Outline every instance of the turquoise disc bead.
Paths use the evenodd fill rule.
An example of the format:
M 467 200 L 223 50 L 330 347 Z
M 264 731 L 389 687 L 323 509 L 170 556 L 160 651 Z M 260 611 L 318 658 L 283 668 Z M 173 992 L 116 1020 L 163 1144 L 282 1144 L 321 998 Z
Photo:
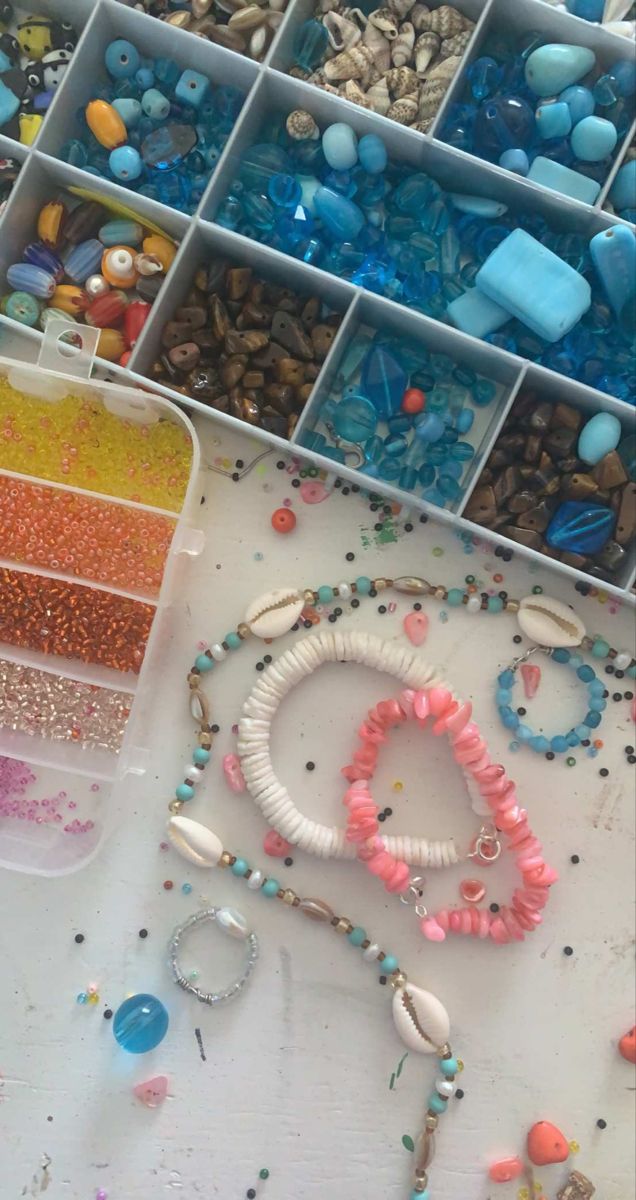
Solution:
M 367 595 L 370 593 L 372 586 L 372 582 L 370 578 L 362 576 L 356 579 L 356 590 L 359 595 Z
M 348 935 L 348 939 L 351 944 L 356 947 L 360 947 L 367 937 L 366 931 L 361 927 L 358 926 L 353 928 L 351 932 Z
M 392 955 L 386 955 L 379 965 L 383 974 L 390 974 L 394 972 L 398 969 L 398 960 Z
M 188 801 L 192 799 L 194 795 L 194 789 L 190 784 L 183 783 L 178 785 L 175 791 L 175 794 L 178 800 L 183 801 Z
M 440 1067 L 442 1074 L 448 1077 L 455 1076 L 458 1072 L 458 1063 L 455 1057 L 440 1060 Z
M 241 858 L 237 858 L 232 865 L 231 870 L 234 875 L 240 877 L 244 876 L 248 869 L 248 863 Z
M 448 1101 L 436 1093 L 431 1093 L 428 1099 L 428 1108 L 435 1114 L 440 1115 L 446 1112 Z
M 464 593 L 462 589 L 458 588 L 453 588 L 448 591 L 447 599 L 448 605 L 454 607 L 459 606 L 462 604 Z
M 200 673 L 205 673 L 211 670 L 214 666 L 214 660 L 203 652 L 195 658 L 195 666 Z
M 225 639 L 224 639 L 229 648 L 234 650 L 239 648 L 241 644 L 241 639 L 237 632 L 231 632 L 226 634 Z
M 318 589 L 318 599 L 320 603 L 329 603 L 333 598 L 333 589 L 327 585 L 321 585 Z
M 198 747 L 194 750 L 193 759 L 196 765 L 206 765 L 209 761 L 211 756 L 209 751 L 202 747 Z
M 263 885 L 262 889 L 261 889 L 264 895 L 270 898 L 275 897 L 280 889 L 280 885 L 278 881 L 274 879 L 267 879 Z

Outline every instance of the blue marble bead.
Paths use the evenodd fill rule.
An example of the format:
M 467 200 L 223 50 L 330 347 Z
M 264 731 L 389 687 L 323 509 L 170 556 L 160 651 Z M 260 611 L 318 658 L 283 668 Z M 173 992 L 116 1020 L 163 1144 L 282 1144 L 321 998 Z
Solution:
M 594 554 L 600 550 L 612 535 L 616 521 L 616 517 L 612 510 L 606 507 L 581 501 L 564 501 L 556 511 L 547 529 L 546 538 L 549 545 L 558 549 L 586 555 Z
M 495 701 L 498 706 L 510 706 L 512 699 L 512 690 L 505 688 L 497 688 L 495 695 Z M 460 589 L 454 589 L 455 592 L 459 592 L 460 596 L 459 604 L 461 602 L 461 598 L 464 596 Z
M 531 91 L 541 97 L 548 97 L 560 93 L 567 87 L 578 82 L 582 78 L 593 68 L 596 62 L 596 56 L 591 50 L 577 45 L 549 44 L 537 48 L 527 59 L 525 71 L 526 82 Z
M 583 119 L 593 114 L 595 109 L 595 99 L 590 89 L 579 85 L 572 85 L 564 90 L 558 97 L 559 101 L 568 104 L 573 127 Z
M 175 97 L 183 103 L 198 110 L 210 91 L 210 85 L 208 79 L 202 74 L 188 68 L 181 75 L 175 87 Z
M 170 112 L 170 102 L 166 96 L 156 88 L 150 87 L 144 91 L 141 100 L 141 104 L 143 113 L 154 121 L 166 120 Z
M 620 168 L 609 193 L 609 198 L 614 208 L 620 215 L 624 215 L 624 210 L 636 208 L 636 159 L 632 159 Z
M 614 313 L 618 316 L 626 304 L 636 293 L 636 236 L 631 228 L 617 225 L 594 236 L 590 243 L 590 251 L 592 259 Z
M 531 143 L 535 130 L 535 118 L 533 110 L 525 100 L 520 97 L 510 96 L 498 96 L 485 102 L 477 112 L 473 130 L 474 146 L 478 154 L 497 163 L 505 149 L 527 149 Z
M 315 209 L 323 224 L 333 237 L 343 241 L 355 241 L 361 232 L 365 224 L 365 217 L 360 208 L 352 201 L 325 187 L 319 187 L 314 198 Z
M 579 436 L 577 448 L 577 454 L 585 463 L 594 466 L 607 454 L 617 447 L 621 439 L 622 429 L 620 421 L 611 413 L 599 412 L 586 422 Z
M 502 168 L 513 172 L 522 176 L 526 176 L 530 168 L 530 164 L 528 156 L 524 150 L 519 148 L 505 150 L 499 159 L 499 164 Z
M 583 119 L 574 128 L 571 138 L 571 146 L 576 157 L 586 162 L 598 162 L 606 158 L 614 149 L 617 143 L 618 137 L 615 125 L 610 121 L 598 116 L 591 116 Z
M 83 284 L 89 276 L 99 271 L 104 250 L 102 242 L 96 239 L 89 239 L 72 247 L 71 251 L 64 258 L 64 270 L 74 284 Z
M 399 359 L 382 346 L 374 345 L 369 351 L 362 363 L 361 372 L 361 386 L 363 394 L 369 399 L 379 417 L 385 420 L 399 411 L 403 395 L 408 383 L 408 377 Z
M 140 66 L 140 56 L 135 46 L 130 42 L 124 39 L 117 39 L 109 44 L 105 53 L 105 67 L 113 79 L 127 79 L 133 77 Z
M 535 116 L 539 136 L 544 139 L 559 138 L 568 135 L 572 128 L 572 120 L 569 107 L 566 103 L 556 102 L 538 106 Z
M 126 1051 L 133 1054 L 142 1054 L 154 1049 L 165 1037 L 169 1023 L 169 1016 L 163 1004 L 154 995 L 141 993 L 128 997 L 116 1011 L 113 1022 L 113 1034 L 118 1044 Z
M 371 175 L 379 175 L 386 169 L 388 158 L 386 148 L 380 137 L 374 134 L 366 134 L 360 140 L 357 148 L 359 161 L 364 171 Z
M 598 23 L 602 21 L 605 4 L 605 0 L 566 0 L 567 10 L 574 15 L 591 22 Z
M 636 64 L 632 58 L 618 61 L 611 66 L 609 74 L 615 79 L 618 92 L 621 97 L 626 98 L 633 96 L 636 92 Z
M 356 165 L 358 161 L 357 136 L 351 126 L 342 122 L 337 122 L 327 127 L 322 136 L 322 147 L 325 158 L 330 167 L 337 171 L 348 171 Z
M 114 177 L 124 182 L 131 182 L 139 178 L 143 170 L 143 163 L 139 152 L 129 145 L 114 148 L 109 157 L 109 168 Z
M 590 711 L 586 714 L 585 723 L 590 729 L 598 728 L 601 723 L 602 718 L 600 713 L 592 711 Z
M 296 62 L 302 69 L 310 72 L 322 62 L 329 43 L 327 30 L 322 23 L 314 20 L 308 20 L 302 24 L 295 34 L 293 51 Z
M 497 62 L 491 57 L 485 56 L 476 60 L 466 71 L 466 75 L 469 82 L 472 95 L 477 101 L 481 101 L 490 96 L 496 91 L 501 79 L 501 70 Z

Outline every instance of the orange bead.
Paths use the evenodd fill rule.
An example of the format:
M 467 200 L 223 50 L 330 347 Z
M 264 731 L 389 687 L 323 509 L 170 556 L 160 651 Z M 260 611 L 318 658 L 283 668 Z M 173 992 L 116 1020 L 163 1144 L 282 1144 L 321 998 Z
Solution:
M 98 142 L 107 149 L 111 150 L 126 143 L 128 138 L 126 126 L 115 108 L 103 100 L 92 100 L 86 107 L 85 114 L 87 123 Z
M 102 259 L 101 266 L 102 274 L 111 285 L 120 288 L 127 289 L 133 287 L 137 281 L 138 275 L 134 266 L 134 260 L 136 252 L 133 248 L 123 245 L 119 245 L 105 249 Z
M 168 239 L 158 235 L 152 235 L 145 238 L 143 242 L 143 249 L 145 254 L 153 256 L 159 259 L 164 272 L 168 271 L 176 255 L 176 245 Z
M 409 388 L 404 393 L 401 404 L 402 412 L 412 415 L 419 413 L 424 409 L 426 401 L 425 395 L 419 388 Z
M 620 1039 L 619 1046 L 620 1053 L 625 1060 L 636 1065 L 636 1025 Z
M 72 315 L 86 311 L 90 303 L 90 298 L 84 289 L 73 285 L 59 285 L 55 290 L 50 302 L 50 306 L 59 309 Z
M 101 329 L 96 352 L 98 356 L 112 362 L 119 361 L 126 348 L 125 341 L 121 333 L 117 330 L 109 328 Z
M 290 508 L 283 507 L 274 511 L 271 518 L 271 524 L 275 531 L 282 534 L 286 534 L 292 532 L 296 525 L 296 516 Z

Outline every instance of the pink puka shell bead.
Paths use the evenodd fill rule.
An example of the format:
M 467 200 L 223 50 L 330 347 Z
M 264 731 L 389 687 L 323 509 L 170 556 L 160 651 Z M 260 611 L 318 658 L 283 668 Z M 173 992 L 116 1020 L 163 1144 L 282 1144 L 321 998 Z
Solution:
M 446 938 L 446 934 L 436 919 L 428 917 L 422 920 L 420 924 L 421 931 L 428 940 L 435 942 L 443 942 Z
M 491 1165 L 488 1174 L 491 1182 L 502 1183 L 514 1181 L 522 1175 L 524 1170 L 523 1162 L 518 1157 L 514 1157 L 499 1161 Z

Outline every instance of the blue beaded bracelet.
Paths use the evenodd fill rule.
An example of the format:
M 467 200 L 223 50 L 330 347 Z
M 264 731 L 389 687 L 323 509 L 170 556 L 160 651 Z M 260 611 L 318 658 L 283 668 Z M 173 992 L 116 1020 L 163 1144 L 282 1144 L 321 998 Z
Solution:
M 586 685 L 588 693 L 588 710 L 582 722 L 572 727 L 564 734 L 559 734 L 550 738 L 534 732 L 530 726 L 522 722 L 512 706 L 513 689 L 517 670 L 538 648 L 534 649 L 517 659 L 497 677 L 496 701 L 500 717 L 504 726 L 513 732 L 515 737 L 538 753 L 560 754 L 565 753 L 591 737 L 593 731 L 600 726 L 606 703 L 604 697 L 605 687 L 592 668 L 584 662 L 580 655 L 563 648 L 548 650 L 541 648 L 554 662 L 569 665 L 576 673 L 578 678 Z

